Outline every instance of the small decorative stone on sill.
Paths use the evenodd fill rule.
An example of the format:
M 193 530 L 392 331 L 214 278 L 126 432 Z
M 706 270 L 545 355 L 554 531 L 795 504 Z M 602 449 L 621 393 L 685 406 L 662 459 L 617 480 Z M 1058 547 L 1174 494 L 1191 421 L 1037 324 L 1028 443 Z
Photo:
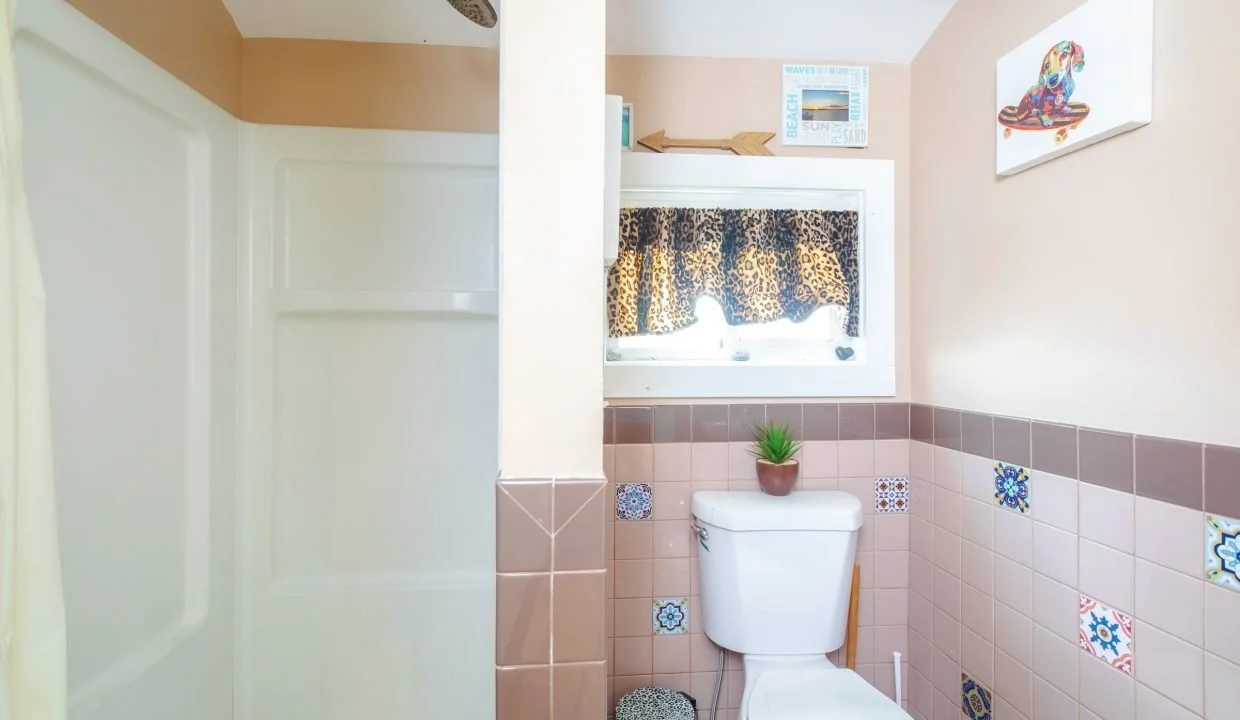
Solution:
M 835 348 L 835 354 L 838 359 L 842 361 L 847 361 L 852 359 L 855 355 L 855 351 L 853 348 L 845 346 L 839 346 Z

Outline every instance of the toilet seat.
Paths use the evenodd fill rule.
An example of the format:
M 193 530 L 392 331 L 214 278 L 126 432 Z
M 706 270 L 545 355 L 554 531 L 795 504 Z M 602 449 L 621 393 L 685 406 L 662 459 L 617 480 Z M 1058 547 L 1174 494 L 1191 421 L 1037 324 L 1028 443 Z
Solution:
M 747 709 L 748 720 L 871 720 L 909 720 L 910 716 L 891 700 L 850 669 L 773 669 L 762 673 L 757 679 Z

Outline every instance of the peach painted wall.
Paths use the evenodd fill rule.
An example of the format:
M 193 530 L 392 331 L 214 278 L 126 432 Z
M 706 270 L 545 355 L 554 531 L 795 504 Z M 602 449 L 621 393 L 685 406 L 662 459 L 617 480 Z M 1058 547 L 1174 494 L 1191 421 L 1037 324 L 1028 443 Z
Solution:
M 220 0 L 67 0 L 74 7 L 179 79 L 230 113 L 239 115 L 241 107 L 242 38 L 230 14 Z
M 499 119 L 499 63 L 496 51 L 478 48 L 255 38 L 244 41 L 243 119 L 255 123 L 489 133 L 497 132 Z
M 1238 65 L 1232 29 L 1240 23 L 1240 3 L 1157 2 L 1154 119 L 1150 125 L 1006 179 L 994 175 L 994 70 L 996 59 L 1077 6 L 1081 0 L 1018 4 L 960 0 L 912 65 L 913 265 L 913 383 L 918 402 L 1206 442 L 1240 445 L 1240 333 L 1240 285 L 1234 281 L 1240 250 L 1237 242 L 1240 142 L 1232 120 L 1240 110 L 1240 95 L 1215 90 L 1213 71 Z

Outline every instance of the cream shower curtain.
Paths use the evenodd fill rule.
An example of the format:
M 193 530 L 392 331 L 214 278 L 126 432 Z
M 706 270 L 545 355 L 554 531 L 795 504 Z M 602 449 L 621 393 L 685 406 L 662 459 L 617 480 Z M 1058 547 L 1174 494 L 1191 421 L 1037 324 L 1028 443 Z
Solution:
M 22 176 L 20 112 L 13 49 L 13 23 L 17 0 L 3 0 L 3 28 L 0 32 L 0 720 L 64 720 L 66 713 L 66 637 L 56 522 L 47 369 L 44 295 Z

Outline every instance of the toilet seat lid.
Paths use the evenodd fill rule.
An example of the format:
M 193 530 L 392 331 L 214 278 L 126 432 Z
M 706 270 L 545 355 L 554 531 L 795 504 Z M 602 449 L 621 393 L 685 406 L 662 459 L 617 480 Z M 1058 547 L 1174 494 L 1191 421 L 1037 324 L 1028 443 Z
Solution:
M 757 680 L 749 702 L 748 715 L 750 720 L 861 720 L 909 720 L 910 716 L 892 701 L 850 669 L 779 669 L 765 671 Z

